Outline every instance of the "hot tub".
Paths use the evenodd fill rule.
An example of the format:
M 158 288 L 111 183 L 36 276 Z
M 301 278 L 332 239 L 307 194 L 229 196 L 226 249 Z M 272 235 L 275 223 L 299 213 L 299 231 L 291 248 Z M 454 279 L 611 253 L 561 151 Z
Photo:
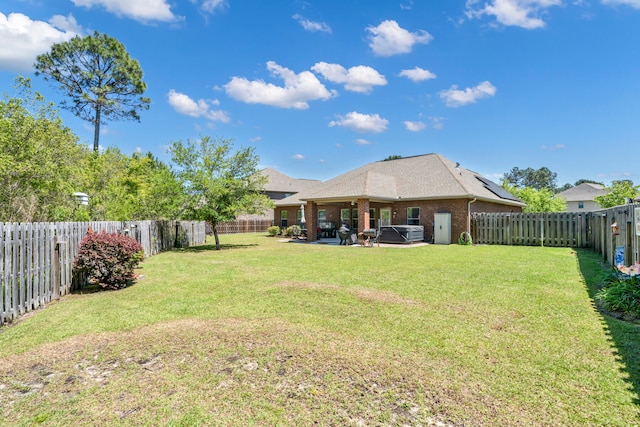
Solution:
M 424 226 L 418 225 L 392 225 L 388 226 L 380 226 L 380 234 L 378 238 L 378 242 L 383 243 L 398 243 L 409 244 L 415 242 L 419 242 L 424 240 Z

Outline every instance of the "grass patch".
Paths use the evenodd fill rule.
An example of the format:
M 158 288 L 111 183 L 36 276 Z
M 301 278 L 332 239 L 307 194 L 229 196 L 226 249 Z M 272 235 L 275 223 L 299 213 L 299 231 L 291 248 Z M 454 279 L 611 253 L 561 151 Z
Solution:
M 640 327 L 601 315 L 593 306 L 602 265 L 592 252 L 559 248 L 435 245 L 405 249 L 348 247 L 283 243 L 260 234 L 221 236 L 224 250 L 215 251 L 198 248 L 177 250 L 147 259 L 137 272 L 144 276 L 136 285 L 117 292 L 75 294 L 0 332 L 0 424 L 9 419 L 16 425 L 287 425 L 432 425 L 439 421 L 451 425 L 638 425 Z

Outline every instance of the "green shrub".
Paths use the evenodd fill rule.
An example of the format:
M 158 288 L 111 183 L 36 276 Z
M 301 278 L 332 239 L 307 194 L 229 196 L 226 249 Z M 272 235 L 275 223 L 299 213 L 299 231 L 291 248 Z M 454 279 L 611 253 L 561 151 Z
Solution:
M 301 229 L 300 227 L 296 225 L 292 225 L 287 228 L 287 233 L 286 235 L 290 237 L 298 237 L 301 233 Z
M 269 236 L 274 237 L 280 234 L 281 230 L 280 231 L 280 227 L 273 225 L 275 226 L 272 226 L 268 227 L 267 232 Z
M 133 281 L 135 268 L 144 258 L 143 247 L 133 238 L 119 234 L 102 232 L 98 233 L 90 231 L 80 243 L 78 254 L 74 261 L 74 269 L 87 275 L 88 283 L 97 285 L 104 289 L 120 289 L 125 287 Z
M 622 314 L 626 317 L 632 319 L 640 319 L 640 281 L 637 276 L 631 277 L 623 277 L 617 274 L 613 274 L 604 280 L 603 288 L 596 294 L 596 300 L 600 302 L 605 310 Z

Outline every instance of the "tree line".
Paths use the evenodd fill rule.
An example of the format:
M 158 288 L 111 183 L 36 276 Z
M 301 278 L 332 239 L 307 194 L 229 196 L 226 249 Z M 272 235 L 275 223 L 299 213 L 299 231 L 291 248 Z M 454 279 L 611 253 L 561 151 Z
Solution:
M 640 190 L 640 186 L 636 185 L 630 180 L 613 180 L 610 186 L 605 186 L 604 183 L 586 179 L 581 179 L 572 184 L 567 183 L 560 187 L 557 186 L 557 174 L 546 167 L 536 169 L 530 168 L 522 169 L 515 167 L 508 172 L 504 174 L 501 183 L 505 189 L 527 204 L 525 212 L 558 212 L 566 209 L 566 201 L 558 194 L 564 191 L 584 183 L 589 183 L 601 185 L 605 191 L 604 195 L 596 196 L 594 200 L 603 208 L 607 208 L 625 204 L 628 199 L 634 199 L 638 197 Z
M 91 150 L 64 124 L 53 104 L 32 88 L 29 78 L 16 77 L 15 95 L 4 94 L 0 100 L 0 222 L 81 221 L 98 220 L 189 219 L 208 221 L 213 227 L 217 245 L 217 223 L 233 220 L 238 214 L 263 212 L 272 206 L 263 191 L 266 178 L 258 173 L 258 158 L 252 148 L 235 148 L 231 140 L 205 136 L 195 141 L 172 141 L 169 147 L 171 162 L 167 165 L 152 154 L 133 153 L 129 156 L 113 146 L 101 151 Z M 82 204 L 73 196 L 77 191 L 89 195 L 89 205 Z

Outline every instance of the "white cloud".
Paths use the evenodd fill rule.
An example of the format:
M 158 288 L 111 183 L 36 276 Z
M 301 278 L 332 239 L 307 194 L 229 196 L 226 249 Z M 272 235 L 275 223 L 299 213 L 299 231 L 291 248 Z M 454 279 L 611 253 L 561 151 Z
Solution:
M 489 81 L 484 81 L 475 87 L 462 90 L 457 89 L 456 84 L 449 89 L 440 92 L 440 98 L 444 100 L 445 104 L 449 107 L 458 107 L 473 103 L 480 99 L 494 96 L 497 90 Z
M 413 0 L 409 0 L 403 3 L 400 3 L 400 8 L 404 10 L 410 10 L 413 8 L 414 2 Z
M 321 32 L 332 33 L 331 27 L 327 24 L 323 22 L 317 22 L 311 21 L 298 14 L 296 14 L 291 17 L 294 19 L 307 31 L 314 32 L 318 31 Z
M 227 123 L 231 120 L 225 111 L 211 109 L 211 105 L 218 105 L 218 101 L 207 101 L 203 99 L 196 101 L 186 95 L 171 89 L 167 95 L 169 104 L 179 113 L 196 118 L 203 117 L 209 120 Z
M 404 124 L 407 130 L 414 132 L 418 132 L 426 128 L 426 124 L 424 122 L 418 121 L 404 121 Z
M 301 154 L 296 154 L 291 157 L 297 160 L 301 160 L 304 159 L 304 156 Z
M 470 18 L 480 18 L 485 15 L 494 16 L 498 23 L 507 26 L 516 26 L 527 29 L 535 29 L 544 27 L 546 24 L 541 17 L 549 7 L 562 5 L 562 0 L 492 0 L 481 7 L 477 7 L 479 0 L 468 0 L 466 4 L 466 15 Z
M 337 116 L 339 120 L 331 121 L 329 124 L 330 127 L 341 126 L 360 133 L 372 132 L 370 133 L 379 133 L 386 130 L 389 122 L 386 119 L 382 118 L 377 114 L 371 115 L 358 113 L 354 111 L 349 113 L 345 116 Z
M 284 86 L 279 86 L 259 80 L 250 81 L 242 77 L 233 77 L 224 87 L 228 95 L 235 99 L 243 102 L 269 105 L 284 108 L 308 109 L 308 101 L 317 100 L 327 100 L 334 96 L 335 92 L 329 92 L 313 73 L 309 71 L 304 71 L 298 74 L 269 60 L 266 67 L 275 76 L 284 79 Z
M 54 43 L 59 43 L 67 41 L 82 31 L 72 16 L 65 17 L 58 15 L 54 16 L 49 22 L 31 20 L 28 16 L 18 13 L 13 13 L 6 15 L 0 13 L 0 61 L 0 69 L 18 72 L 27 72 L 32 71 L 37 55 L 46 53 Z
M 626 5 L 636 9 L 640 9 L 640 0 L 601 0 L 602 4 L 609 5 Z
M 370 46 L 374 53 L 380 56 L 389 56 L 411 52 L 413 45 L 418 43 L 427 44 L 434 38 L 428 32 L 421 30 L 412 33 L 400 27 L 396 21 L 391 20 L 387 20 L 375 27 L 368 27 L 367 29 L 371 34 L 369 38 L 370 42 Z
M 90 8 L 95 6 L 102 7 L 109 12 L 121 16 L 125 16 L 132 19 L 143 22 L 154 21 L 171 22 L 180 19 L 171 12 L 171 7 L 166 0 L 70 0 L 77 6 Z
M 199 8 L 203 11 L 209 13 L 213 13 L 218 10 L 222 10 L 228 6 L 228 4 L 226 0 L 204 0 Z
M 422 81 L 436 78 L 436 75 L 428 70 L 423 69 L 419 67 L 414 67 L 416 68 L 402 70 L 399 75 L 403 77 L 406 77 L 415 82 L 419 82 Z
M 446 120 L 442 117 L 428 117 L 431 122 L 431 127 L 434 129 L 439 130 L 443 129 L 444 125 L 444 120 Z
M 359 138 L 355 140 L 356 144 L 361 145 L 367 145 L 371 144 L 371 142 L 367 140 L 362 138 Z
M 564 144 L 556 144 L 554 145 L 549 146 L 547 145 L 543 145 L 540 147 L 544 150 L 550 150 L 552 151 L 566 148 L 566 145 Z
M 361 93 L 370 93 L 374 86 L 382 86 L 387 84 L 385 77 L 369 66 L 356 66 L 346 69 L 342 66 L 338 64 L 331 64 L 324 62 L 318 62 L 311 69 L 317 73 L 322 75 L 325 79 L 335 83 L 344 84 L 346 90 Z

